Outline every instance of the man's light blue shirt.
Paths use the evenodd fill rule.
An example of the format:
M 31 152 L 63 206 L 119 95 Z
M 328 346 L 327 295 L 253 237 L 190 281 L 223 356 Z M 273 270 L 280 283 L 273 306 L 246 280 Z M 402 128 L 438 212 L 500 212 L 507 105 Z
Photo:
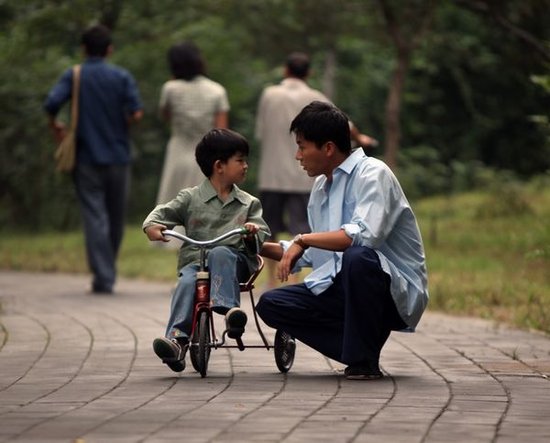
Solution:
M 379 257 L 382 268 L 391 278 L 390 290 L 400 315 L 410 329 L 414 330 L 428 302 L 427 275 L 423 245 L 416 219 L 397 179 L 388 166 L 381 161 L 365 155 L 362 149 L 358 149 L 333 171 L 333 179 L 330 183 L 324 175 L 317 178 L 312 189 L 308 206 L 309 222 L 313 232 L 333 231 L 343 229 L 352 240 L 352 246 L 365 246 L 375 250 Z M 343 252 L 331 251 L 310 247 L 296 264 L 295 272 L 304 267 L 312 267 L 313 271 L 305 278 L 304 283 L 316 296 L 326 290 L 332 283 L 333 279 L 341 269 Z M 284 248 L 288 248 L 289 242 L 281 242 Z

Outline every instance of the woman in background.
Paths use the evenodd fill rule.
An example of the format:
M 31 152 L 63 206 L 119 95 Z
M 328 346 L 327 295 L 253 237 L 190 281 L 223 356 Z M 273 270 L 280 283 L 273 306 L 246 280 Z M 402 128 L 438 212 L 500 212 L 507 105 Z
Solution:
M 214 128 L 227 128 L 229 105 L 226 91 L 224 87 L 206 77 L 205 65 L 200 52 L 196 45 L 191 42 L 185 42 L 171 47 L 168 53 L 168 60 L 173 79 L 166 82 L 162 87 L 159 106 L 160 114 L 165 120 L 170 122 L 171 130 L 171 135 L 166 152 L 157 200 L 157 204 L 162 204 L 175 198 L 181 189 L 200 184 L 204 178 L 195 161 L 195 147 L 205 133 Z

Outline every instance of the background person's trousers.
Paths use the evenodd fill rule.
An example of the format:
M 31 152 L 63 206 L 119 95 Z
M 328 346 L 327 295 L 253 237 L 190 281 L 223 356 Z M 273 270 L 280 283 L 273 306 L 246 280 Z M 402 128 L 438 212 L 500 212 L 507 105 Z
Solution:
M 108 291 L 112 290 L 116 277 L 116 260 L 123 236 L 124 229 L 126 205 L 130 178 L 130 167 L 126 165 L 103 165 L 77 164 L 73 177 L 80 206 L 84 229 L 87 258 L 90 269 L 93 274 L 92 290 Z
M 378 365 L 381 350 L 391 331 L 403 329 L 407 327 L 398 313 L 389 290 L 390 278 L 382 269 L 377 255 L 373 250 L 365 247 L 350 247 L 343 254 L 342 269 L 328 289 L 317 296 L 310 292 L 304 284 L 292 285 L 268 291 L 262 295 L 257 305 L 257 311 L 265 323 L 271 327 L 285 331 L 297 339 L 328 357 L 348 365 L 367 362 Z

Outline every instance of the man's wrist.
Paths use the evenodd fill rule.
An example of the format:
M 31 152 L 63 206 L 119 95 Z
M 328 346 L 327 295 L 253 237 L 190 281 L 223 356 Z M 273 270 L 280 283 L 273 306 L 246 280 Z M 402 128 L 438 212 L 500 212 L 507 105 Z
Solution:
M 304 250 L 305 250 L 310 246 L 305 243 L 303 234 L 298 234 L 294 237 L 293 242 L 293 243 L 298 245 L 299 246 Z

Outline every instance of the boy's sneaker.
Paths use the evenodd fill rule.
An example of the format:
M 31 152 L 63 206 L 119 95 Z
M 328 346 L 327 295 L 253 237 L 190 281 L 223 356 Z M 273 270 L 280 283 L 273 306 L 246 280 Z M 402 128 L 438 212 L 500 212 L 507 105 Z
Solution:
M 379 368 L 367 363 L 368 364 L 363 364 L 351 365 L 344 369 L 344 374 L 348 380 L 374 380 L 379 379 L 383 377 L 383 375 Z
M 228 337 L 235 339 L 240 338 L 244 332 L 247 321 L 247 316 L 245 312 L 241 309 L 236 306 L 228 311 L 225 317 L 227 333 Z
M 182 372 L 185 368 L 185 355 L 188 348 L 188 343 L 174 339 L 171 340 L 162 336 L 161 338 L 156 338 L 153 342 L 153 348 L 156 355 L 171 369 L 175 372 Z

